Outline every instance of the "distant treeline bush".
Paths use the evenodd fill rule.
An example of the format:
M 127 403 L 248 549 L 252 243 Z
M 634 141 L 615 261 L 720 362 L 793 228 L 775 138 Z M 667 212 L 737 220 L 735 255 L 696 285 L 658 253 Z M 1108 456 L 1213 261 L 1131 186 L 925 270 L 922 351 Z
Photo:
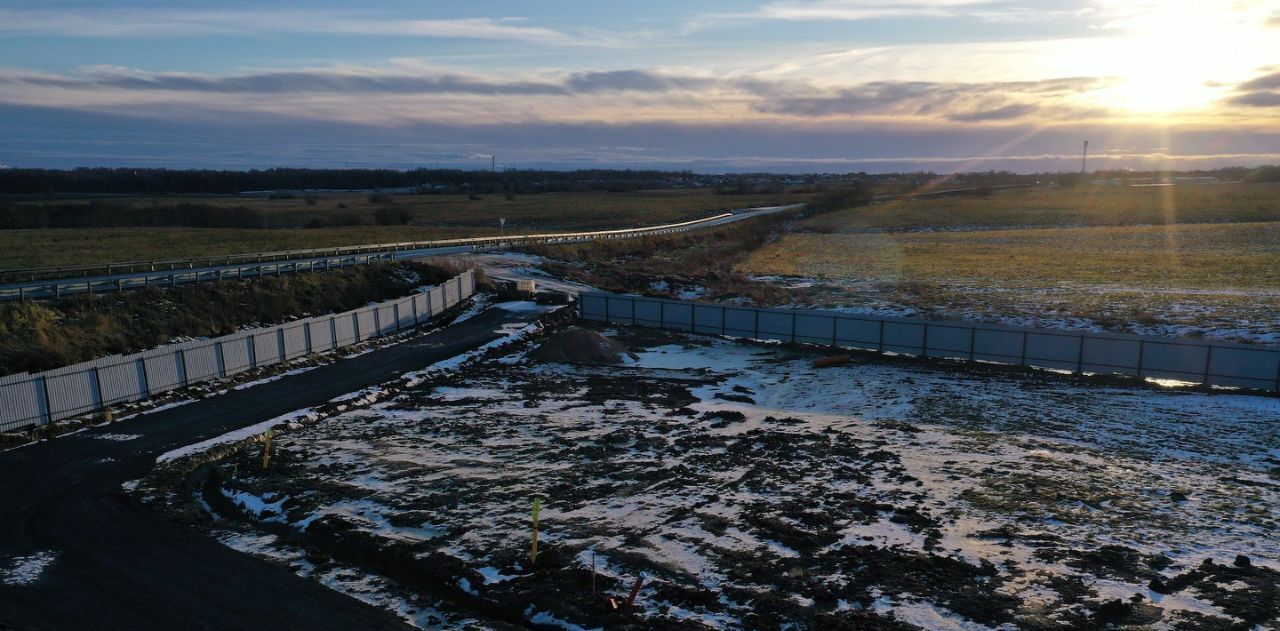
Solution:
M 82 228 L 133 227 L 206 227 L 229 228 L 259 228 L 282 227 L 289 217 L 271 215 L 255 209 L 244 207 L 222 207 L 204 204 L 148 205 L 132 206 L 95 201 L 88 203 L 48 204 L 36 205 L 14 204 L 0 205 L 0 229 Z
M 812 199 L 805 208 L 812 214 L 838 211 L 870 203 L 873 197 L 872 189 L 866 184 L 855 184 L 847 187 L 821 192 Z

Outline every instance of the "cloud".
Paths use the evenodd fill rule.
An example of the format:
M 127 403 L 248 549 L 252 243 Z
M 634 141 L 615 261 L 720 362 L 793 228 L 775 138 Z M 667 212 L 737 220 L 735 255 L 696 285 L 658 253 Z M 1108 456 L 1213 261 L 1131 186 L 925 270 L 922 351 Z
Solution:
M 1280 92 L 1254 92 L 1237 95 L 1231 98 L 1228 102 L 1235 105 L 1264 108 L 1275 107 L 1280 107 Z
M 429 94 L 450 93 L 489 95 L 563 95 L 568 93 L 564 86 L 553 83 L 521 81 L 500 82 L 453 74 L 429 75 L 400 75 L 330 71 L 295 71 L 224 77 L 171 73 L 147 73 L 112 67 L 87 68 L 89 76 L 82 84 L 86 87 L 111 87 L 129 90 L 159 90 L 181 92 L 203 92 L 275 94 L 300 93 L 328 93 L 349 94 L 372 93 Z
M 353 11 L 314 10 L 214 11 L 184 11 L 169 9 L 143 10 L 80 10 L 73 12 L 44 10 L 18 11 L 0 9 L 0 32 L 16 34 L 114 38 L 200 36 L 239 34 L 308 33 L 502 40 L 547 44 L 583 44 L 589 41 L 554 29 L 529 25 L 519 18 L 407 19 Z
M 953 121 L 976 122 L 1017 119 L 1036 114 L 1052 117 L 1081 112 L 1078 108 L 1068 108 L 1066 104 L 1071 96 L 1102 87 L 1106 82 L 1092 78 L 1066 78 L 1040 81 L 974 83 L 908 82 L 873 82 L 823 95 L 781 99 L 759 104 L 763 111 L 796 116 L 819 117 L 851 117 L 873 115 L 889 115 L 945 118 Z
M 989 0 L 909 0 L 901 2 L 886 0 L 783 0 L 766 4 L 748 16 L 766 19 L 797 20 L 841 20 L 852 21 L 896 17 L 944 17 L 956 15 L 960 10 L 995 4 Z
M 797 118 L 892 116 L 974 122 L 1006 120 L 1032 115 L 1051 116 L 1079 94 L 1099 87 L 1103 82 L 1088 77 L 1039 81 L 963 83 L 878 81 L 843 87 L 828 87 L 791 79 L 772 79 L 748 76 L 721 78 L 668 73 L 639 69 L 603 72 L 582 72 L 535 80 L 517 80 L 444 73 L 348 69 L 280 71 L 231 76 L 147 72 L 112 66 L 83 67 L 78 75 L 56 75 L 0 70 L 0 83 L 11 85 L 9 103 L 25 94 L 32 96 L 29 104 L 76 102 L 95 104 L 161 102 L 176 99 L 198 100 L 206 107 L 216 106 L 217 100 L 202 95 L 220 94 L 237 100 L 227 102 L 224 107 L 269 107 L 249 99 L 256 95 L 275 95 L 297 102 L 297 111 L 324 106 L 327 114 L 340 116 L 343 104 L 362 111 L 410 105 L 408 99 L 491 97 L 473 114 L 545 110 L 550 117 L 567 113 L 589 115 L 593 109 L 628 108 L 632 115 L 643 115 L 646 109 L 661 110 L 666 115 L 723 116 L 734 111 Z M 574 98 L 572 111 L 546 100 Z M 363 96 L 378 96 L 382 101 L 372 104 Z M 325 96 L 321 106 L 312 97 Z
M 1280 89 L 1280 71 L 1264 75 L 1240 84 L 1237 89 L 1241 91 L 1252 91 Z
M 1068 170 L 1079 168 L 1079 138 L 1088 137 L 1107 166 L 1142 168 L 1198 167 L 1276 162 L 1280 153 L 1280 134 L 1271 129 L 1200 128 L 1179 131 L 1177 155 L 1163 149 L 1168 134 L 1157 125 L 1070 124 L 1046 128 L 1032 123 L 995 126 L 819 122 L 782 125 L 768 121 L 722 121 L 718 124 L 547 122 L 478 121 L 468 125 L 414 124 L 391 128 L 306 120 L 287 114 L 236 112 L 211 120 L 194 120 L 185 112 L 165 107 L 140 107 L 130 116 L 102 112 L 0 105 L 0 136 L 5 138 L 3 161 L 9 165 L 69 167 L 93 165 L 240 168 L 283 166 L 451 167 L 476 168 L 477 155 L 501 154 L 504 163 L 526 167 L 573 168 L 584 167 L 689 168 L 701 171 L 778 170 L 807 172 L 820 171 L 980 170 L 1009 168 L 1021 171 Z M 1247 152 L 1225 153 L 1223 147 L 1247 148 Z
M 1272 71 L 1255 78 L 1236 85 L 1235 94 L 1226 100 L 1228 104 L 1252 108 L 1267 108 L 1280 107 L 1280 71 L 1275 71 L 1275 67 L 1262 69 Z
M 950 120 L 965 122 L 997 121 L 1024 118 L 1038 111 L 1039 107 L 1026 103 L 1017 103 L 991 109 L 957 113 L 949 115 Z

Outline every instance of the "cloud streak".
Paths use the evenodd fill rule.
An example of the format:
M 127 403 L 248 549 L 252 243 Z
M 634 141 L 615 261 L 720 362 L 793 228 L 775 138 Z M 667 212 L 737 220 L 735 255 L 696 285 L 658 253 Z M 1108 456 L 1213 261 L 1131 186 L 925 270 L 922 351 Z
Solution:
M 253 35 L 284 33 L 307 33 L 464 39 L 502 40 L 551 45 L 574 45 L 592 43 L 588 39 L 545 27 L 530 25 L 522 18 L 404 19 L 354 11 L 332 11 L 270 10 L 262 11 L 96 10 L 71 12 L 42 10 L 17 11 L 0 9 L 0 33 L 105 38 Z
M 361 113 L 380 112 L 392 120 L 407 115 L 416 120 L 451 109 L 462 115 L 493 115 L 505 120 L 516 118 L 554 119 L 564 112 L 605 121 L 625 110 L 629 119 L 718 119 L 728 115 L 792 119 L 854 119 L 873 117 L 976 123 L 1105 115 L 1075 103 L 1080 95 L 1106 86 L 1106 81 L 1089 78 L 1070 78 L 1039 81 L 964 83 L 882 81 L 846 86 L 822 86 L 802 80 L 753 77 L 709 77 L 639 69 L 603 72 L 580 72 L 529 81 L 445 73 L 413 73 L 347 69 L 323 69 L 269 72 L 231 76 L 147 72 L 111 66 L 86 67 L 78 75 L 58 75 L 0 70 L 0 84 L 9 86 L 0 101 L 33 105 L 79 104 L 106 107 L 152 103 L 198 103 L 201 108 L 233 110 L 290 108 L 300 115 L 343 119 L 343 105 Z

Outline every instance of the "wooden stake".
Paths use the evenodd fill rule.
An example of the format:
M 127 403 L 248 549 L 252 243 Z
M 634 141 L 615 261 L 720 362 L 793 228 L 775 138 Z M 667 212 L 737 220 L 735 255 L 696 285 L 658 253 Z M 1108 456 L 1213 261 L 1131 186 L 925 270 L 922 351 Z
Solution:
M 268 468 L 271 448 L 271 443 L 273 431 L 269 429 L 264 434 L 264 441 L 262 459 L 262 469 L 265 470 Z

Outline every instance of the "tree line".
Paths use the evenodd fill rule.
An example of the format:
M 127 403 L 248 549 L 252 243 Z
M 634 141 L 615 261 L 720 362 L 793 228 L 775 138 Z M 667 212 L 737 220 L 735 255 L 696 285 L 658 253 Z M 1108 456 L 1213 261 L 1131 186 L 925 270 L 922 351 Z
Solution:
M 697 177 L 687 171 L 629 170 L 596 170 L 562 171 L 528 170 L 491 172 L 447 169 L 301 169 L 285 168 L 240 171 L 226 170 L 190 170 L 107 168 L 80 168 L 68 170 L 9 168 L 0 170 L 0 194 L 233 194 L 247 191 L 328 190 L 366 190 L 422 188 L 422 192 L 440 191 L 445 192 L 472 191 L 492 194 L 505 192 L 526 193 L 584 190 L 635 190 L 643 188 L 662 188 Z

